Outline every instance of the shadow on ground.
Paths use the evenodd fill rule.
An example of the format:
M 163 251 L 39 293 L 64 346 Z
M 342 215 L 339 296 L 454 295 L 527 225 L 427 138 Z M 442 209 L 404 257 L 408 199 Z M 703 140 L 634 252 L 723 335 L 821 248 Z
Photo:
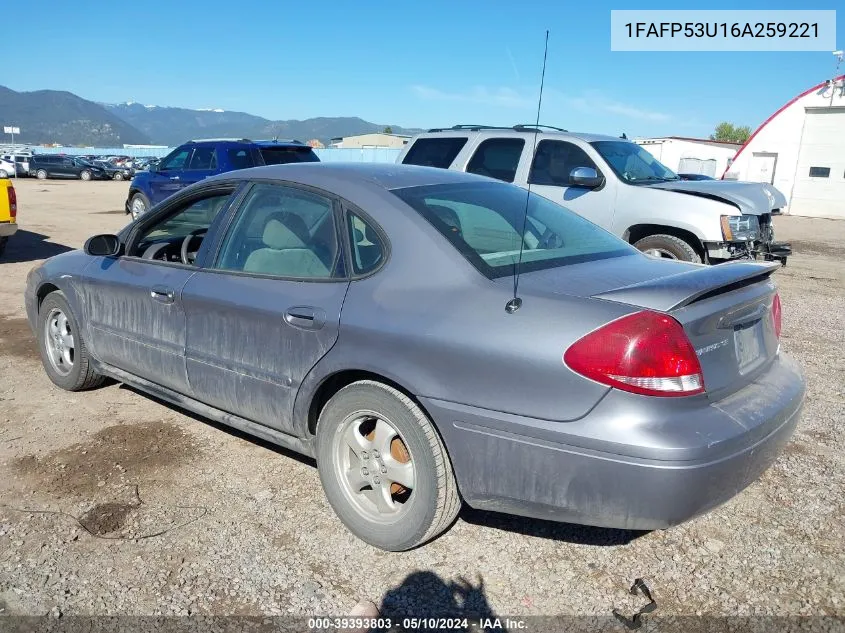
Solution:
M 0 263 L 17 263 L 34 261 L 44 259 L 73 250 L 68 246 L 47 241 L 50 236 L 25 230 L 19 230 L 9 238 L 4 254 L 0 258 Z

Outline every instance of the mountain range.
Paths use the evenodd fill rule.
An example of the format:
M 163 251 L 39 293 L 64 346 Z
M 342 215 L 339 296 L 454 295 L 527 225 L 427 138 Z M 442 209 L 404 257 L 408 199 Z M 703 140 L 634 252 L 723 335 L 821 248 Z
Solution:
M 21 93 L 0 85 L 0 124 L 21 127 L 20 141 L 32 144 L 55 143 L 64 145 L 117 146 L 124 144 L 150 144 L 174 146 L 192 138 L 229 137 L 264 139 L 281 138 L 305 141 L 316 139 L 327 145 L 332 138 L 372 132 L 380 132 L 389 126 L 369 122 L 357 117 L 321 117 L 302 120 L 271 120 L 251 114 L 217 109 L 191 109 L 175 107 L 147 106 L 132 102 L 113 104 L 96 103 L 64 91 L 43 90 Z M 414 134 L 420 130 L 389 125 L 396 134 Z

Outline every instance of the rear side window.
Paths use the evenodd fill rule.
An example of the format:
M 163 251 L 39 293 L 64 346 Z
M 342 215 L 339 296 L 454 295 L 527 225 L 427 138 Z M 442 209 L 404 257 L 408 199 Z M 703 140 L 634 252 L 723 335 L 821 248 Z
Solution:
M 507 182 L 513 182 L 525 144 L 524 139 L 518 138 L 487 139 L 481 143 L 467 166 L 466 172 L 487 176 Z
M 260 151 L 265 164 L 269 165 L 308 162 L 320 162 L 319 159 L 310 147 L 293 147 L 289 146 L 275 147 L 261 147 Z
M 376 231 L 364 220 L 350 211 L 347 215 L 347 225 L 349 238 L 351 246 L 352 264 L 354 274 L 359 275 L 365 274 L 374 270 L 380 265 L 385 255 L 385 248 Z
M 433 138 L 422 138 L 413 143 L 403 160 L 403 164 L 448 168 L 469 139 L 465 137 L 435 137 Z
M 572 170 L 578 167 L 589 167 L 599 171 L 593 160 L 578 146 L 568 142 L 544 140 L 538 144 L 531 170 L 528 183 L 540 185 L 569 186 L 569 178 Z
M 250 152 L 247 148 L 229 148 L 227 151 L 227 156 L 228 162 L 234 171 L 235 170 L 249 168 L 255 166 L 253 158 Z

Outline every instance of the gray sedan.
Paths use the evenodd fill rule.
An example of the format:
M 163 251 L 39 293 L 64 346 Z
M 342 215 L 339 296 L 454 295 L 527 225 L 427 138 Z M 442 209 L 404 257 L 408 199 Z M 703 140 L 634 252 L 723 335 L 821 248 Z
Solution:
M 71 392 L 96 387 L 108 376 L 214 420 L 315 458 L 329 504 L 353 534 L 380 548 L 405 551 L 448 529 L 464 502 L 475 508 L 616 528 L 649 529 L 669 527 L 711 509 L 741 491 L 771 464 L 796 427 L 806 388 L 800 370 L 780 349 L 781 305 L 771 276 L 777 265 L 745 262 L 711 267 L 652 258 L 559 205 L 514 186 L 478 176 L 424 167 L 329 163 L 261 167 L 211 177 L 170 198 L 117 234 L 91 237 L 83 249 L 49 259 L 29 274 L 25 303 L 49 378 Z

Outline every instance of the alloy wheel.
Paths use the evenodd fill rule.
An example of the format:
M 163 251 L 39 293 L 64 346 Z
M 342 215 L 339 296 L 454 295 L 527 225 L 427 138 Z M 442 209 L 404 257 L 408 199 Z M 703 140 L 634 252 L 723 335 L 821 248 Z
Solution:
M 44 340 L 50 362 L 53 368 L 59 375 L 66 376 L 72 371 L 75 358 L 75 341 L 69 320 L 62 310 L 53 307 L 44 323 Z

